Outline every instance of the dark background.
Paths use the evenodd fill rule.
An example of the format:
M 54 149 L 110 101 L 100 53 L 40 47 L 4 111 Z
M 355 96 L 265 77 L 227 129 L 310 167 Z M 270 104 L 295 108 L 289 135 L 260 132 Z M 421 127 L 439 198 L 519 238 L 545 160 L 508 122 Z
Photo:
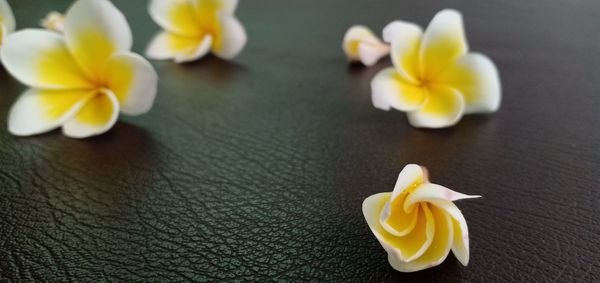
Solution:
M 236 13 L 247 29 L 249 42 L 242 54 L 230 63 L 211 57 L 183 66 L 168 62 L 153 62 L 160 76 L 158 97 L 150 114 L 138 117 L 123 117 L 109 133 L 92 139 L 74 140 L 62 136 L 60 131 L 29 138 L 13 137 L 5 130 L 7 111 L 24 88 L 0 68 L 0 278 L 0 282 L 59 281 L 128 282 L 151 281 L 326 281 L 515 281 L 598 282 L 600 278 L 600 127 L 600 2 L 591 0 L 485 1 L 402 1 L 242 0 Z M 450 7 L 463 11 L 470 49 L 490 55 L 500 70 L 504 98 L 500 112 L 487 116 L 467 116 L 455 127 L 443 130 L 423 130 L 410 128 L 404 113 L 378 111 L 371 105 L 369 83 L 375 72 L 390 64 L 388 59 L 371 68 L 348 65 L 340 47 L 345 30 L 353 24 L 365 24 L 378 32 L 391 20 L 404 19 L 425 26 L 439 9 Z M 409 162 L 429 167 L 432 181 L 467 194 L 482 194 L 484 198 L 459 202 L 471 230 L 471 263 L 464 268 L 452 255 L 439 267 L 412 274 L 397 273 L 389 266 L 386 255 L 364 221 L 360 205 L 368 195 L 392 190 L 398 172 Z M 158 28 L 148 16 L 145 1 L 114 1 L 129 19 L 135 38 L 134 50 L 141 53 Z M 71 1 L 10 0 L 20 28 L 33 27 L 50 10 L 64 11 Z

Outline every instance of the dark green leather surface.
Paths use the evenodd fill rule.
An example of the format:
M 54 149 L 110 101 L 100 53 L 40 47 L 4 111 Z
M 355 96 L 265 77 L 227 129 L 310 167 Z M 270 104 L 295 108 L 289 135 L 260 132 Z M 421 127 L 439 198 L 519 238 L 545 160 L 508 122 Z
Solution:
M 14 138 L 5 130 L 7 111 L 23 88 L 0 69 L 0 282 L 132 282 L 311 281 L 326 282 L 435 281 L 600 282 L 600 149 L 600 3 L 596 1 L 392 1 L 242 0 L 237 13 L 247 30 L 250 40 L 243 54 L 230 63 L 211 57 L 185 66 L 167 62 L 153 62 L 160 76 L 158 97 L 152 111 L 144 116 L 123 118 L 109 133 L 91 140 L 70 140 L 57 132 L 30 138 Z M 504 98 L 500 112 L 489 116 L 468 116 L 454 128 L 443 130 L 418 130 L 409 126 L 403 113 L 378 111 L 371 105 L 369 83 L 375 72 L 391 63 L 386 60 L 371 68 L 349 67 L 340 48 L 342 35 L 351 24 L 366 24 L 378 31 L 391 20 L 402 19 L 426 25 L 437 11 L 448 6 L 463 11 L 471 49 L 487 54 L 497 63 L 502 77 Z M 468 194 L 482 194 L 483 198 L 458 203 L 470 225 L 471 265 L 463 268 L 452 255 L 439 267 L 412 274 L 402 274 L 390 268 L 385 254 L 364 221 L 361 210 L 362 199 L 377 192 L 391 191 L 399 171 L 409 162 L 429 167 L 432 181 Z M 146 1 L 115 1 L 129 19 L 135 36 L 135 51 L 142 51 L 153 34 L 159 30 L 146 13 Z M 49 10 L 64 10 L 70 1 L 11 0 L 20 28 L 33 27 Z

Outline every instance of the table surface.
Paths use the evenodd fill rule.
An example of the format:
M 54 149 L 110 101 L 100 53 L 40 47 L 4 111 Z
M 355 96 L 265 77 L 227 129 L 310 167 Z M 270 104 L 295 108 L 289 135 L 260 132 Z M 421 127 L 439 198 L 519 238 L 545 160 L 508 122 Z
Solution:
M 403 280 L 428 281 L 585 281 L 600 282 L 600 40 L 600 2 L 591 0 L 436 1 L 254 0 L 241 2 L 236 13 L 247 29 L 249 42 L 242 54 L 230 63 L 211 57 L 183 66 L 168 62 L 152 62 L 160 76 L 158 96 L 151 112 L 140 117 L 124 117 L 107 135 L 84 140 L 67 139 L 58 131 L 34 137 L 18 138 L 0 129 L 0 282 L 34 281 L 261 281 L 271 278 L 281 281 L 362 281 L 373 282 Z M 386 23 L 399 18 L 425 25 L 438 10 L 449 7 L 463 11 L 471 50 L 487 54 L 497 63 L 503 82 L 503 105 L 497 114 L 465 117 L 456 127 L 442 130 L 423 130 L 410 127 L 404 113 L 378 111 L 371 105 L 369 83 L 375 72 L 391 64 L 388 59 L 370 68 L 348 65 L 341 50 L 341 39 L 349 25 L 361 23 L 379 31 Z M 362 201 L 371 194 L 392 190 L 397 174 L 408 162 L 428 166 L 433 181 L 468 194 L 482 194 L 484 198 L 458 202 L 468 222 L 471 239 L 471 263 L 465 268 L 452 256 L 436 268 L 410 274 L 397 273 L 389 266 L 385 253 L 368 228 L 361 212 Z M 140 52 L 159 29 L 149 18 L 143 1 L 114 1 L 129 19 L 135 38 L 134 50 Z M 64 10 L 70 1 L 11 0 L 20 28 L 33 27 L 49 10 Z M 24 88 L 0 67 L 0 124 L 5 126 L 8 109 Z

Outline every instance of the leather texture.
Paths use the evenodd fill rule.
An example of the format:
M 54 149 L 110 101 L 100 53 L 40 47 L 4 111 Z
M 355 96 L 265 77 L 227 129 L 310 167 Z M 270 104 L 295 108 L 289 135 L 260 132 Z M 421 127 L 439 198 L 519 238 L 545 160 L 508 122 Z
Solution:
M 160 76 L 158 98 L 149 115 L 123 118 L 107 135 L 85 140 L 67 139 L 57 131 L 32 138 L 17 138 L 0 129 L 0 282 L 183 282 L 266 281 L 359 282 L 411 281 L 532 282 L 600 282 L 600 83 L 600 2 L 591 0 L 569 1 L 548 0 L 456 1 L 241 0 L 237 13 L 247 30 L 250 40 L 242 55 L 229 63 L 212 57 L 181 66 L 170 62 L 153 62 Z M 438 10 L 449 7 L 463 11 L 471 49 L 488 55 L 498 64 L 503 84 L 503 105 L 495 115 L 466 117 L 454 128 L 442 130 L 421 130 L 410 127 L 404 113 L 378 111 L 371 105 L 369 83 L 375 72 L 391 64 L 387 59 L 371 68 L 348 65 L 341 50 L 341 40 L 348 26 L 364 23 L 377 32 L 391 20 L 402 19 L 425 26 Z M 389 266 L 386 255 L 366 225 L 361 210 L 362 200 L 375 193 L 392 190 L 398 172 L 409 162 L 429 167 L 432 181 L 464 193 L 484 195 L 481 199 L 458 202 L 470 227 L 471 259 L 469 267 L 462 267 L 452 255 L 439 267 L 411 274 L 398 273 Z M 130 21 L 135 37 L 135 50 L 141 52 L 159 28 L 148 18 L 145 1 L 114 1 Z M 10 0 L 20 28 L 33 27 L 49 10 L 64 10 L 70 1 Z M 7 110 L 24 88 L 1 69 L 0 124 L 6 125 Z

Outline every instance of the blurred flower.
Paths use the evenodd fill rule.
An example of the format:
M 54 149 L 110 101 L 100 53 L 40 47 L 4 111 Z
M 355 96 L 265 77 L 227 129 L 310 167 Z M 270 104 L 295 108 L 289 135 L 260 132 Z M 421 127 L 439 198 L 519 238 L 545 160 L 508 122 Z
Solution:
M 51 11 L 45 18 L 40 21 L 40 25 L 45 28 L 49 30 L 52 30 L 61 33 L 65 32 L 64 31 L 64 26 L 65 16 L 60 13 L 55 11 Z
M 395 109 L 408 112 L 409 122 L 416 127 L 438 128 L 451 126 L 458 122 L 463 114 L 495 112 L 499 108 L 501 97 L 501 88 L 497 70 L 493 62 L 484 55 L 468 52 L 461 13 L 453 10 L 443 10 L 434 17 L 424 33 L 421 28 L 413 24 L 400 21 L 391 22 L 384 30 L 384 41 L 391 43 L 391 57 L 395 68 L 388 68 L 379 72 L 372 81 L 372 101 L 375 107 L 384 110 Z
M 389 54 L 390 50 L 389 46 L 381 41 L 371 30 L 364 26 L 356 25 L 350 28 L 345 34 L 342 47 L 349 61 L 354 62 L 360 62 L 367 66 L 372 66 L 383 57 Z
M 14 135 L 25 136 L 43 133 L 62 126 L 63 133 L 69 137 L 82 138 L 104 133 L 112 127 L 118 118 L 119 111 L 125 114 L 136 115 L 149 111 L 155 98 L 157 83 L 157 76 L 152 66 L 140 56 L 129 51 L 132 44 L 132 34 L 126 19 L 109 0 L 79 0 L 73 4 L 65 16 L 64 35 L 40 29 L 27 29 L 8 36 L 0 52 L 0 56 L 6 68 L 15 78 L 31 88 L 21 95 L 10 111 L 8 120 L 9 130 Z
M 158 60 L 171 59 L 179 63 L 193 61 L 202 57 L 210 52 L 224 59 L 231 59 L 240 53 L 247 41 L 246 33 L 242 25 L 234 16 L 238 0 L 151 0 L 149 8 L 150 14 L 156 23 L 162 27 L 165 31 L 158 33 L 151 42 L 146 52 L 147 57 Z
M 388 254 L 388 261 L 394 269 L 403 272 L 412 272 L 436 266 L 443 262 L 451 250 L 460 262 L 465 266 L 469 263 L 469 244 L 467 224 L 461 212 L 452 201 L 463 199 L 481 197 L 461 194 L 439 185 L 429 183 L 426 169 L 417 165 L 409 164 L 401 171 L 394 189 L 392 193 L 381 193 L 370 196 L 363 202 L 362 210 L 370 229 Z
M 15 31 L 16 25 L 14 15 L 10 6 L 6 0 L 0 0 L 0 46 L 2 45 L 6 36 L 11 33 Z

